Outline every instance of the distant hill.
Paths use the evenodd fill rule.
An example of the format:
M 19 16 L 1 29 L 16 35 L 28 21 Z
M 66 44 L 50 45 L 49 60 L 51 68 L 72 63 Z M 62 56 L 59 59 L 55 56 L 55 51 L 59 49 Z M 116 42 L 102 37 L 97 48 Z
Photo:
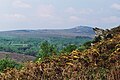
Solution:
M 95 34 L 92 28 L 93 27 L 83 26 L 77 26 L 77 27 L 69 29 L 48 29 L 34 30 L 19 30 L 5 31 L 0 32 L 0 36 L 17 37 L 15 36 L 20 37 L 24 37 L 35 38 L 50 37 L 75 37 L 79 36 L 84 37 L 88 37 L 93 38 Z

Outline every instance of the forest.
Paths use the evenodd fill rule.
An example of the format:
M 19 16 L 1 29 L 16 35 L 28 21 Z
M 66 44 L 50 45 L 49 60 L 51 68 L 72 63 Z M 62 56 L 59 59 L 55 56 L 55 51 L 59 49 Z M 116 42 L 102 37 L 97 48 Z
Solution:
M 5 37 L 1 36 L 0 37 L 0 51 L 5 52 L 12 52 L 20 54 L 30 55 L 32 56 L 36 56 L 39 51 L 41 43 L 44 43 L 42 42 L 46 41 L 55 46 L 56 46 L 57 53 L 60 53 L 63 49 L 69 45 L 74 44 L 72 45 L 76 45 L 79 49 L 80 45 L 81 45 L 86 42 L 92 40 L 92 38 L 86 37 L 75 37 L 71 38 L 73 37 L 69 38 L 59 37 L 55 37 L 39 38 L 27 38 L 19 37 L 21 38 L 16 37 L 12 37 L 6 36 L 8 37 L 4 36 Z

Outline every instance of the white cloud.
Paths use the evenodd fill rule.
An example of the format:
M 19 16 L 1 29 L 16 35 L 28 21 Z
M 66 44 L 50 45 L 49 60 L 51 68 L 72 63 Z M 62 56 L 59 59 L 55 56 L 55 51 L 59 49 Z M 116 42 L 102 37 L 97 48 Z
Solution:
M 50 5 L 40 5 L 37 10 L 37 16 L 41 18 L 48 18 L 53 17 L 55 13 L 55 9 L 53 5 L 49 4 Z
M 116 23 L 120 22 L 120 17 L 115 16 L 112 16 L 104 18 L 100 19 L 103 21 L 101 22 L 110 23 Z
M 81 9 L 79 12 L 79 14 L 87 14 L 88 15 L 94 12 L 93 9 L 87 8 L 85 9 Z
M 72 7 L 70 7 L 66 9 L 65 12 L 69 14 L 73 14 L 84 15 L 88 15 L 94 12 L 94 10 L 90 8 L 77 9 Z
M 20 21 L 27 21 L 28 20 L 26 16 L 22 14 L 16 13 L 12 14 L 5 14 L 4 13 L 3 18 L 7 20 Z
M 119 10 L 120 10 L 120 4 L 116 3 L 114 3 L 114 5 L 113 3 L 111 7 L 114 9 Z
M 12 15 L 11 16 L 11 17 L 16 18 L 25 18 L 25 16 L 21 14 L 14 14 Z
M 70 16 L 69 18 L 70 22 L 78 22 L 79 21 L 79 17 L 75 16 Z
M 13 6 L 17 7 L 26 8 L 31 8 L 31 5 L 20 0 L 14 0 L 13 2 Z
M 66 9 L 65 12 L 71 14 L 76 14 L 77 12 L 75 11 L 77 10 L 72 7 L 70 7 Z

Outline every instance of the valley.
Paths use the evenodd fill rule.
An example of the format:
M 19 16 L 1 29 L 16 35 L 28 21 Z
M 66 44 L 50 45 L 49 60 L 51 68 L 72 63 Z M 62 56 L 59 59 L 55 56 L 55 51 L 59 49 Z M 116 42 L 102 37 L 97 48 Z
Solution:
M 22 54 L 34 56 L 36 56 L 39 51 L 40 47 L 40 45 L 43 41 L 47 41 L 51 44 L 55 45 L 57 47 L 57 51 L 59 51 L 56 53 L 60 53 L 62 49 L 68 45 L 73 44 L 77 45 L 77 47 L 78 47 L 84 43 L 88 41 L 92 40 L 95 34 L 92 28 L 93 27 L 82 26 L 78 26 L 80 27 L 77 27 L 69 29 L 65 29 L 55 30 L 57 29 L 49 30 L 20 30 L 4 31 L 0 32 L 0 51 L 7 52 L 17 53 Z

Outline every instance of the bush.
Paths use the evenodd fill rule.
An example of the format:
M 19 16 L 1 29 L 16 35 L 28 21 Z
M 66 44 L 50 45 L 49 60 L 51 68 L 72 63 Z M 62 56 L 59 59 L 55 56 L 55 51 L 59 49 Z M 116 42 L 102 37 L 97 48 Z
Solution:
M 5 59 L 1 59 L 0 62 L 0 72 L 4 71 L 4 69 L 8 68 L 12 68 L 21 69 L 22 67 L 22 65 L 17 63 L 17 62 L 14 61 L 6 57 Z
M 93 41 L 93 43 L 100 42 L 102 40 L 101 36 L 97 36 L 99 37 L 95 37 Z
M 91 45 L 92 41 L 89 41 L 83 44 L 83 47 L 84 45 L 87 50 Z
M 48 41 L 45 41 L 41 43 L 39 53 L 37 54 L 37 58 L 42 58 L 51 56 L 55 54 L 56 54 L 57 50 L 55 45 L 50 44 Z
M 64 53 L 68 53 L 72 52 L 72 51 L 77 49 L 77 46 L 74 44 L 69 44 L 71 45 L 67 45 L 62 51 Z
M 80 51 L 84 51 L 86 49 L 85 46 L 81 46 L 77 49 Z

